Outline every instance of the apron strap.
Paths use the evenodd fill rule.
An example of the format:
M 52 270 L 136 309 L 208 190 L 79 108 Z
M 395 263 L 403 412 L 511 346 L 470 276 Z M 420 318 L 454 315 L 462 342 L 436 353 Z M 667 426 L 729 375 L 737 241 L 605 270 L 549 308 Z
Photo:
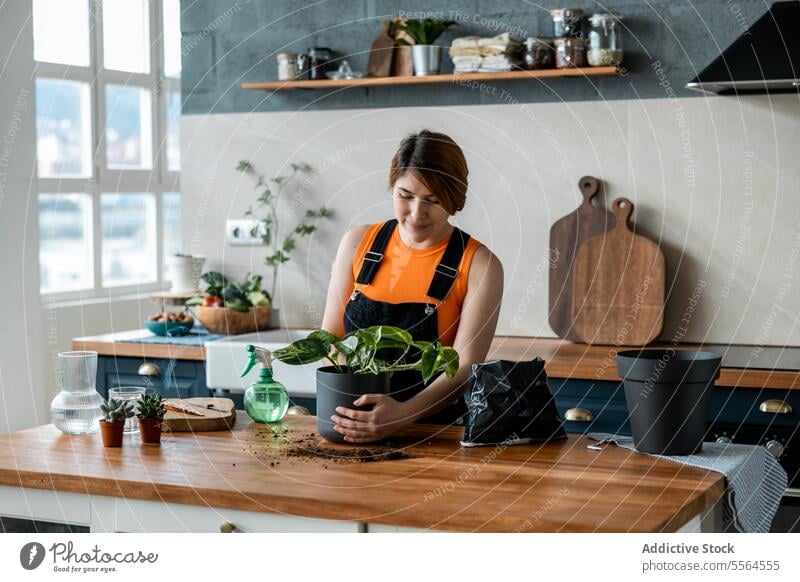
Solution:
M 455 281 L 458 274 L 458 267 L 471 236 L 455 227 L 441 260 L 435 269 L 433 277 L 427 293 L 428 296 L 441 302 L 445 299 Z
M 383 257 L 383 253 L 397 224 L 397 219 L 391 219 L 383 224 L 376 236 L 369 251 L 365 254 L 361 269 L 357 278 L 356 282 L 360 284 L 369 285 L 372 281 L 380 266 Z

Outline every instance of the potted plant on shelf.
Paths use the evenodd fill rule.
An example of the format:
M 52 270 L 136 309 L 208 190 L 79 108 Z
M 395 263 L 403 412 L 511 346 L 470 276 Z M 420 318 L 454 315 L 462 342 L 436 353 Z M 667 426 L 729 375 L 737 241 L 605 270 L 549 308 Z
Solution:
M 281 362 L 292 365 L 303 365 L 326 360 L 332 365 L 317 369 L 317 427 L 320 434 L 326 439 L 333 442 L 343 442 L 342 435 L 333 430 L 333 424 L 330 419 L 338 406 L 369 411 L 369 407 L 357 407 L 352 403 L 363 394 L 388 394 L 391 373 L 409 370 L 418 371 L 425 383 L 441 370 L 449 377 L 453 377 L 458 369 L 459 357 L 456 351 L 437 342 L 415 341 L 407 330 L 391 326 L 374 326 L 352 332 L 341 338 L 322 330 L 312 332 L 307 337 L 273 352 L 273 357 Z
M 166 412 L 161 395 L 157 394 L 144 394 L 139 401 L 138 411 L 138 418 L 142 444 L 160 444 L 163 418 Z
M 203 274 L 202 279 L 207 285 L 204 295 L 194 297 L 186 301 L 186 306 L 197 306 L 197 315 L 203 325 L 209 332 L 223 334 L 240 334 L 265 329 L 268 325 L 272 312 L 271 299 L 268 293 L 262 289 L 262 276 L 248 274 L 241 283 L 233 281 L 221 273 L 213 271 Z
M 101 404 L 100 408 L 103 415 L 100 421 L 101 435 L 104 447 L 121 447 L 122 445 L 126 420 L 134 416 L 134 408 L 132 402 L 110 398 L 107 403 Z
M 261 237 L 262 244 L 267 247 L 268 253 L 264 263 L 272 269 L 272 279 L 268 294 L 271 299 L 275 298 L 277 279 L 279 268 L 290 260 L 292 251 L 296 248 L 297 239 L 311 234 L 317 230 L 317 221 L 331 217 L 332 213 L 324 207 L 306 209 L 301 218 L 294 225 L 287 228 L 279 212 L 279 205 L 287 187 L 301 174 L 311 175 L 313 170 L 310 165 L 303 163 L 297 164 L 293 163 L 289 164 L 291 171 L 286 175 L 278 175 L 268 180 L 264 175 L 256 173 L 253 164 L 247 160 L 241 160 L 236 167 L 238 171 L 254 175 L 256 179 L 255 189 L 258 193 L 256 209 L 249 207 L 244 216 L 255 219 L 252 235 Z M 279 309 L 273 305 L 273 320 L 280 325 Z M 295 198 L 291 213 L 302 211 Z
M 438 74 L 440 70 L 442 47 L 433 44 L 446 30 L 457 23 L 453 21 L 426 18 L 421 20 L 411 19 L 396 25 L 397 29 L 408 34 L 415 41 L 411 47 L 415 76 L 425 76 Z M 400 46 L 406 46 L 411 43 L 399 38 L 395 43 Z

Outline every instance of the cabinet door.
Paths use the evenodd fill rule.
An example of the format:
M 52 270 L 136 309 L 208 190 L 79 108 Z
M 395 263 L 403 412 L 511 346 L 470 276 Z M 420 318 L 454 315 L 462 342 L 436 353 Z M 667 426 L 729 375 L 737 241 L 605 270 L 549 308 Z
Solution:
M 622 384 L 617 382 L 556 379 L 550 378 L 548 382 L 554 395 L 559 413 L 565 420 L 565 428 L 569 433 L 580 434 L 591 432 L 605 432 L 624 435 L 631 435 L 627 405 Z M 566 420 L 569 410 L 586 415 L 586 420 Z
M 205 382 L 205 372 L 203 362 L 168 359 L 157 359 L 149 360 L 138 358 L 129 358 L 104 356 L 99 359 L 97 389 L 107 399 L 109 389 L 121 386 L 138 386 L 153 390 L 165 397 L 174 398 L 184 398 L 209 395 Z

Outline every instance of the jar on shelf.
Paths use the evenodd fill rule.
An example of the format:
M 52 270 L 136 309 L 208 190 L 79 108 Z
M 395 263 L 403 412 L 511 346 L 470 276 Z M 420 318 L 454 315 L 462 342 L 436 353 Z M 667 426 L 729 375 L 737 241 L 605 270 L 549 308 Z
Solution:
M 284 81 L 296 79 L 299 75 L 298 58 L 298 53 L 288 52 L 277 53 L 278 73 L 278 80 Z
M 588 61 L 591 66 L 617 66 L 621 64 L 623 54 L 621 32 L 619 24 L 621 17 L 606 13 L 593 14 L 590 19 Z
M 528 37 L 524 43 L 523 62 L 526 69 L 531 70 L 553 68 L 555 65 L 555 50 L 552 38 L 544 38 Z
M 553 20 L 553 36 L 557 38 L 560 37 L 583 37 L 583 29 L 582 22 L 583 10 L 574 8 L 565 8 L 563 9 L 554 9 L 550 11 L 551 16 Z
M 582 67 L 586 65 L 586 40 L 581 38 L 571 37 L 554 38 L 555 46 L 555 64 L 557 68 Z

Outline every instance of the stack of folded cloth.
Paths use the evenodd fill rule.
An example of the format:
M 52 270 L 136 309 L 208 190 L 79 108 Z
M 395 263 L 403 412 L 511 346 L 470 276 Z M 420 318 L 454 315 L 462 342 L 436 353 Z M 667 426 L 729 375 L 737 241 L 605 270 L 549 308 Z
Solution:
M 479 45 L 480 37 L 474 36 L 468 36 L 464 37 L 453 39 L 449 52 L 450 56 L 455 68 L 455 73 L 468 73 L 478 71 L 481 65 L 482 59 Z
M 494 37 L 482 38 L 475 36 L 470 36 L 454 39 L 450 48 L 449 53 L 455 67 L 455 73 L 510 71 L 521 64 L 520 55 L 522 48 L 522 43 L 507 32 Z

